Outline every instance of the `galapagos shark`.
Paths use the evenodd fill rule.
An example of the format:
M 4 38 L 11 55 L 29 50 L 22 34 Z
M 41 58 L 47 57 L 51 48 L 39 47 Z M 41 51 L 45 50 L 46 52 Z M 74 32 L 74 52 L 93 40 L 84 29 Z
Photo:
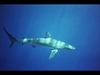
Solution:
M 37 46 L 49 47 L 47 48 L 51 49 L 51 53 L 50 54 L 49 59 L 53 58 L 54 56 L 59 50 L 64 49 L 71 50 L 75 50 L 75 47 L 62 41 L 58 40 L 57 40 L 53 38 L 52 37 L 50 33 L 46 31 L 46 34 L 44 38 L 29 38 L 17 39 L 8 32 L 5 28 L 6 27 L 2 27 L 4 28 L 4 30 L 10 39 L 11 41 L 11 43 L 9 47 L 10 49 L 13 45 L 13 44 L 18 42 L 21 43 L 27 43 L 31 44 L 33 48 Z

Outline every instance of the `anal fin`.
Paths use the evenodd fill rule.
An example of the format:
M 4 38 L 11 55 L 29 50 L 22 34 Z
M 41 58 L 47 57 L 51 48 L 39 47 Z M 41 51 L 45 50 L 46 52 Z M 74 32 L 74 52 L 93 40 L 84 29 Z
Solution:
M 32 45 L 33 48 L 37 47 L 33 45 Z

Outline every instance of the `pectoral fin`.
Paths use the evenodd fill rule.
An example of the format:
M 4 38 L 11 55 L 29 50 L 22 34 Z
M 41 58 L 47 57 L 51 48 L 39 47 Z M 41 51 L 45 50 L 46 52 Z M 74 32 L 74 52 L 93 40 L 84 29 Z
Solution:
M 53 56 L 59 51 L 57 49 L 53 49 L 52 51 L 51 49 L 51 55 L 50 53 L 49 59 L 53 58 Z

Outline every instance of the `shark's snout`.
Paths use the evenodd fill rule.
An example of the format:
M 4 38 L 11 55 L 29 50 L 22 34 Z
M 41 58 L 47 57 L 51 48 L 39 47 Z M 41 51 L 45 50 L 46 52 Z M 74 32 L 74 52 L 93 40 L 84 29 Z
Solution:
M 65 49 L 75 50 L 75 47 L 71 45 L 67 45 L 66 44 Z
M 71 49 L 75 50 L 75 47 L 72 46 Z

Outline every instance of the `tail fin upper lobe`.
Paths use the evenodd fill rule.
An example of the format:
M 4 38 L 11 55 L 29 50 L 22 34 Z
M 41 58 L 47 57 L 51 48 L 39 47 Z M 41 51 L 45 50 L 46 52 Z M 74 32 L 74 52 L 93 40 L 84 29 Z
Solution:
M 15 38 L 9 33 L 7 31 L 5 28 L 6 27 L 3 27 L 6 33 L 12 42 L 11 43 L 9 47 L 9 48 L 12 47 L 13 44 L 18 41 L 16 38 Z

